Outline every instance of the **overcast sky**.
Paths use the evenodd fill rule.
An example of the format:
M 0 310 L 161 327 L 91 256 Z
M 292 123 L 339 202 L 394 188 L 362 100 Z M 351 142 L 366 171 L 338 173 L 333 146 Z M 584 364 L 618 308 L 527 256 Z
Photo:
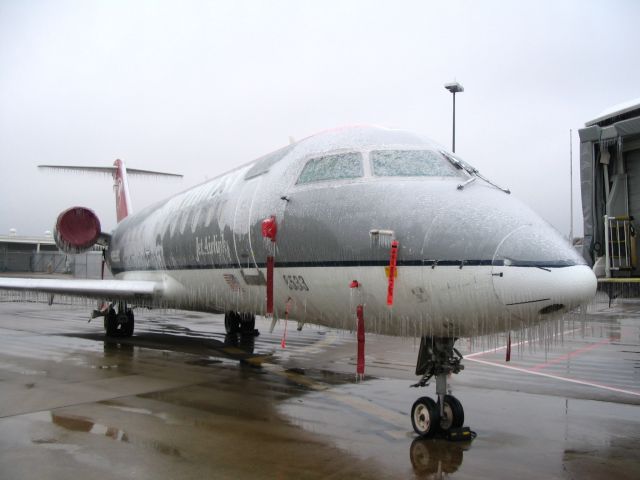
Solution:
M 577 129 L 612 105 L 640 97 L 640 63 L 637 50 L 640 40 L 640 2 L 634 0 L 501 2 L 495 1 L 148 1 L 61 1 L 0 0 L 0 235 L 15 227 L 19 234 L 40 234 L 51 229 L 59 211 L 76 204 L 94 208 L 107 232 L 116 226 L 114 202 L 109 178 L 41 173 L 35 167 L 42 163 L 104 166 L 121 157 L 130 167 L 184 173 L 182 182 L 130 180 L 134 210 L 219 174 L 288 143 L 328 128 L 353 124 L 378 124 L 420 132 L 449 147 L 451 143 L 451 96 L 442 85 L 457 78 L 466 90 L 457 97 L 457 152 L 487 176 L 505 186 L 566 235 L 569 230 L 569 129 L 574 129 L 575 232 L 582 232 L 579 194 Z

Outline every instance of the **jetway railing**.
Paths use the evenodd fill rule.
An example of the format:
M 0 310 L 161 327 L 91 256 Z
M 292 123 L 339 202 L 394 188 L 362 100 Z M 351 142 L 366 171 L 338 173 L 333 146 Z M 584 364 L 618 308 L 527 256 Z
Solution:
M 635 233 L 635 229 L 632 217 L 613 217 L 605 215 L 604 220 L 606 252 L 606 262 L 605 267 L 606 277 L 610 278 L 613 271 L 632 271 L 636 262 Z

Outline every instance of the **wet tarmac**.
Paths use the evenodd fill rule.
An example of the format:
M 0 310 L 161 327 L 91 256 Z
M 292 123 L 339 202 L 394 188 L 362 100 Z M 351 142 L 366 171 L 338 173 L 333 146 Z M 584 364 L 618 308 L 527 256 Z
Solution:
M 364 382 L 355 382 L 355 335 L 307 325 L 300 332 L 293 321 L 287 325 L 286 349 L 281 348 L 285 323 L 281 322 L 269 333 L 270 321 L 257 319 L 260 335 L 255 340 L 225 337 L 221 316 L 188 312 L 137 311 L 135 337 L 117 342 L 105 341 L 99 320 L 87 323 L 89 307 L 0 302 L 0 479 L 48 478 L 138 479 L 245 478 L 560 478 L 640 478 L 640 301 L 617 299 L 610 308 L 602 297 L 585 315 L 568 315 L 550 349 L 538 344 L 514 345 L 511 362 L 506 363 L 504 347 L 483 352 L 480 343 L 458 342 L 466 357 L 464 372 L 452 378 L 453 393 L 464 403 L 466 422 L 478 435 L 472 442 L 455 443 L 442 440 L 415 440 L 408 412 L 416 397 L 434 394 L 433 386 L 419 390 L 411 388 L 418 344 L 412 340 L 367 336 L 367 375 Z

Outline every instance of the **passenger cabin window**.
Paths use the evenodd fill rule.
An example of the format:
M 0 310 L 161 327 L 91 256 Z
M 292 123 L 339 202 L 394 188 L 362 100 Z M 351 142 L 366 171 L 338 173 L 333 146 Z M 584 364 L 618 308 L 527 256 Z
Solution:
M 333 154 L 315 158 L 308 161 L 298 179 L 297 184 L 302 184 L 332 180 L 359 178 L 363 176 L 363 164 L 361 152 L 347 152 L 345 153 Z
M 371 164 L 373 174 L 377 176 L 460 176 L 459 172 L 444 156 L 437 152 L 429 150 L 377 150 L 370 153 Z

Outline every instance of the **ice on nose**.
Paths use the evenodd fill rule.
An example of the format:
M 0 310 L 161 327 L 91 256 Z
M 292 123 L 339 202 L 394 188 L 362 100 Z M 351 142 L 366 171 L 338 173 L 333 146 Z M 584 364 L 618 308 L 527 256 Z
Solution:
M 597 284 L 595 276 L 579 254 L 558 234 L 551 227 L 531 226 L 523 226 L 509 233 L 499 245 L 493 260 L 493 281 L 496 295 L 510 312 L 524 320 L 557 312 L 571 310 L 590 301 L 595 294 Z

